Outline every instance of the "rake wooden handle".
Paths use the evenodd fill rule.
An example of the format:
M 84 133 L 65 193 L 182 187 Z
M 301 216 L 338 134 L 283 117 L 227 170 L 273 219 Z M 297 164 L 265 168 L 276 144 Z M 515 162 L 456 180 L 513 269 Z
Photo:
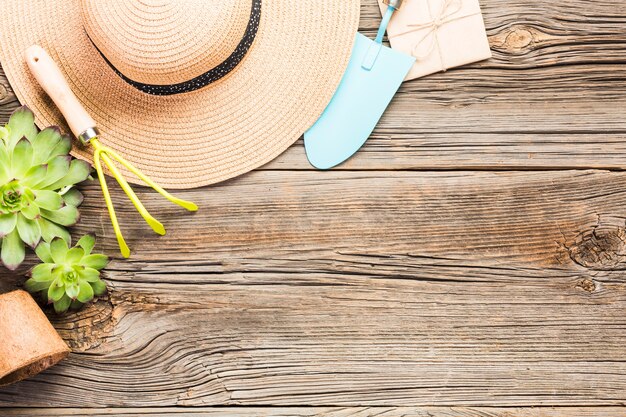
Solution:
M 58 66 L 45 50 L 40 45 L 34 45 L 25 50 L 25 58 L 29 68 L 35 78 L 43 89 L 59 108 L 75 136 L 79 137 L 83 132 L 96 127 L 96 123 L 87 112 L 72 91 Z

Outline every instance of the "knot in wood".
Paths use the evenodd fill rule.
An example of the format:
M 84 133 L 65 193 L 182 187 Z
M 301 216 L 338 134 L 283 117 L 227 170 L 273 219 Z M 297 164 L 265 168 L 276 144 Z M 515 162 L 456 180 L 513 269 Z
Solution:
M 533 35 L 529 29 L 523 28 L 518 27 L 513 29 L 506 37 L 505 42 L 505 46 L 509 49 L 517 50 L 525 48 L 533 42 Z
M 116 323 L 113 317 L 113 305 L 108 296 L 103 296 L 95 302 L 87 305 L 81 310 L 72 315 L 51 317 L 53 323 L 61 336 L 74 352 L 85 352 L 101 345 L 112 332 Z
M 626 232 L 623 227 L 611 227 L 613 228 L 596 229 L 582 233 L 577 237 L 574 245 L 569 248 L 570 256 L 573 261 L 580 265 L 590 269 L 609 270 L 614 268 L 624 259 L 626 247 Z
M 582 280 L 579 282 L 578 287 L 585 291 L 590 292 L 590 293 L 595 291 L 596 287 L 595 282 L 591 279 L 586 278 Z

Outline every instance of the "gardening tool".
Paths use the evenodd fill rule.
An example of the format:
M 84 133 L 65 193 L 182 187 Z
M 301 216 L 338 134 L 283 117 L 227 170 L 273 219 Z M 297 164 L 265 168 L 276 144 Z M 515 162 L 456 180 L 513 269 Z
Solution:
M 28 48 L 25 53 L 25 58 L 30 69 L 35 78 L 61 111 L 74 135 L 85 145 L 91 145 L 94 150 L 94 165 L 97 172 L 106 204 L 122 255 L 128 259 L 130 251 L 122 235 L 108 189 L 102 166 L 103 162 L 127 195 L 137 210 L 148 224 L 157 234 L 164 235 L 166 230 L 161 223 L 149 214 L 122 174 L 112 160 L 120 163 L 141 180 L 168 200 L 190 211 L 195 211 L 199 208 L 193 203 L 172 196 L 113 150 L 103 145 L 99 140 L 100 134 L 95 122 L 82 106 L 71 90 L 64 77 L 57 65 L 44 49 L 37 45 Z
M 380 25 L 375 41 L 357 32 L 350 61 L 340 84 L 331 101 L 319 119 L 304 135 L 306 153 L 311 164 L 320 169 L 328 169 L 344 161 L 354 154 L 365 142 L 370 135 L 409 71 L 415 62 L 415 58 L 382 45 L 382 40 L 388 24 L 395 10 L 399 8 L 403 0 L 386 0 L 388 7 Z

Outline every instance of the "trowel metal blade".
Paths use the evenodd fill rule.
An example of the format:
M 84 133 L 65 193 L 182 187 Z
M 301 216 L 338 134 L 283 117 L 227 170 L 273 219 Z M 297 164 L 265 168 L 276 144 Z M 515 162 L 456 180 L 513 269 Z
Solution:
M 360 149 L 371 134 L 410 69 L 415 61 L 413 57 L 381 45 L 361 34 L 357 33 L 352 55 L 346 72 L 334 96 L 320 118 L 304 135 L 306 154 L 311 164 L 318 169 L 329 169 L 343 162 Z

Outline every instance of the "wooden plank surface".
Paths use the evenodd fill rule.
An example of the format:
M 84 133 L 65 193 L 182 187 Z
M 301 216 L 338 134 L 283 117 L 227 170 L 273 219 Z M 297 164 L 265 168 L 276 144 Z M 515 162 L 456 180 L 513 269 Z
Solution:
M 135 256 L 129 261 L 116 258 L 105 273 L 111 294 L 78 314 L 52 319 L 74 352 L 65 362 L 34 379 L 0 390 L 0 415 L 320 415 L 343 416 L 387 415 L 444 416 L 626 416 L 626 173 L 620 172 L 626 164 L 626 3 L 620 0 L 541 2 L 537 0 L 481 0 L 494 59 L 406 83 L 363 151 L 333 172 L 316 172 L 307 164 L 301 141 L 272 163 L 248 175 L 211 187 L 180 193 L 201 204 L 202 210 L 190 217 L 141 188 L 139 195 L 170 231 L 163 239 L 152 236 L 115 186 L 114 199 Z M 97 184 L 86 184 L 83 219 L 74 234 L 96 231 L 102 251 L 117 257 L 113 237 Z M 363 0 L 361 30 L 371 35 L 380 19 L 374 0 Z M 5 79 L 0 76 L 0 119 L 4 121 L 17 103 Z M 0 271 L 0 293 L 21 285 L 32 256 L 16 275 Z
M 622 405 L 626 388 L 626 318 L 626 282 L 623 272 L 626 174 L 600 171 L 415 173 L 409 172 L 257 172 L 209 190 L 188 190 L 180 196 L 197 201 L 203 209 L 194 216 L 180 215 L 179 210 L 164 205 L 161 214 L 172 233 L 155 241 L 127 205 L 121 216 L 136 255 L 131 261 L 115 260 L 105 275 L 112 288 L 110 298 L 78 314 L 55 320 L 55 324 L 76 352 L 62 365 L 30 381 L 0 391 L 0 404 L 68 407 L 210 405 L 489 405 L 493 406 Z M 115 252 L 96 184 L 86 187 L 85 218 L 78 231 L 97 229 L 107 253 Z M 160 200 L 146 192 L 141 195 L 149 207 L 161 206 Z
M 271 417 L 365 417 L 374 415 L 380 417 L 491 417 L 495 416 L 512 417 L 558 417 L 564 415 L 583 417 L 618 417 L 623 414 L 623 409 L 619 407 L 566 407 L 562 408 L 546 407 L 524 408 L 468 407 L 329 407 L 202 407 L 193 408 L 179 407 L 175 408 L 158 408 L 148 409 L 144 408 L 74 409 L 5 409 L 9 416 L 32 417 L 39 417 L 43 415 L 50 417 L 73 417 L 77 416 L 104 417 L 134 417 L 139 416 L 166 417 L 183 415 L 187 417 L 231 417 L 235 415 L 243 417 L 256 417 L 260 416 Z

